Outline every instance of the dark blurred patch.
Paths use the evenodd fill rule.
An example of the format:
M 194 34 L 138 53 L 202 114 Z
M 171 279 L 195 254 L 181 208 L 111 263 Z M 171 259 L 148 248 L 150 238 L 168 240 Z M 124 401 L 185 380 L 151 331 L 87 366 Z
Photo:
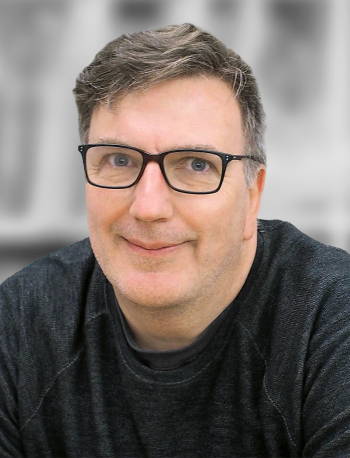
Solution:
M 298 112 L 312 107 L 313 103 L 317 103 L 325 84 L 325 75 L 326 55 L 324 51 L 329 30 L 328 9 L 329 4 L 324 0 L 272 0 L 267 5 L 267 17 L 269 22 L 268 35 L 264 53 L 259 64 L 264 78 L 269 97 L 281 106 L 285 112 Z
M 46 255 L 56 251 L 71 244 L 76 242 L 76 240 L 67 240 L 56 240 L 48 241 L 41 243 L 36 243 L 29 245 L 26 243 L 20 244 L 22 243 L 0 245 L 0 262 L 3 263 L 7 259 L 15 259 L 20 260 L 29 264 L 42 257 Z
M 52 63 L 56 58 L 56 52 L 63 36 L 62 31 L 69 13 L 68 0 L 1 0 L 0 5 L 0 61 L 4 67 L 4 76 L 1 89 L 5 93 L 1 102 L 6 107 L 2 110 L 10 112 L 7 116 L 0 112 L 0 121 L 4 131 L 0 137 L 0 161 L 2 165 L 0 172 L 1 189 L 0 198 L 0 208 L 4 208 L 7 215 L 22 215 L 29 209 L 33 198 L 32 193 L 34 185 L 35 175 L 38 165 L 38 143 L 41 130 L 43 100 L 41 94 L 41 84 L 45 79 L 46 72 L 50 72 Z M 6 156 L 11 157 L 9 169 L 5 166 Z M 6 137 L 6 132 L 13 132 L 10 141 Z M 5 99 L 8 91 L 12 98 Z
M 215 14 L 224 18 L 228 15 L 230 19 L 232 19 L 232 15 L 236 14 L 240 6 L 241 2 L 240 0 L 211 0 L 209 4 L 208 3 L 209 10 L 210 12 Z
M 69 4 L 68 0 L 2 0 L 0 3 L 0 44 L 3 55 L 7 60 L 7 64 L 12 66 L 21 71 L 28 77 L 32 73 L 36 75 L 44 70 L 43 68 L 48 67 L 55 56 L 55 46 L 62 36 L 62 27 L 69 11 Z
M 42 243 L 37 243 L 29 244 L 25 242 L 23 244 L 19 243 L 13 244 L 0 244 L 0 284 L 8 277 L 42 257 L 54 252 L 75 242 L 76 240 L 63 239 L 61 240 L 49 240 Z
M 121 19 L 129 21 L 150 21 L 156 19 L 161 15 L 162 11 L 162 2 L 158 0 L 125 0 L 121 1 L 113 1 L 111 8 L 111 12 L 113 17 L 118 20 Z
M 303 34 L 306 38 L 319 33 L 319 26 L 320 14 L 322 6 L 322 0 L 313 1 L 303 0 L 278 0 L 273 2 L 271 6 L 272 18 L 281 23 L 285 30 L 289 29 L 292 34 Z
M 17 127 L 20 134 L 17 140 L 17 146 L 16 157 L 13 150 L 12 153 L 17 159 L 17 165 L 11 176 L 5 176 L 4 181 L 6 184 L 6 191 L 4 195 L 8 213 L 15 215 L 20 215 L 25 213 L 32 200 L 32 195 L 35 173 L 38 165 L 37 160 L 37 136 L 40 131 L 40 101 L 38 95 L 33 90 L 28 90 L 20 100 L 17 117 L 18 122 Z
M 229 47 L 236 49 L 239 42 L 242 0 L 211 0 L 208 4 L 208 15 L 210 18 L 210 27 L 212 33 Z

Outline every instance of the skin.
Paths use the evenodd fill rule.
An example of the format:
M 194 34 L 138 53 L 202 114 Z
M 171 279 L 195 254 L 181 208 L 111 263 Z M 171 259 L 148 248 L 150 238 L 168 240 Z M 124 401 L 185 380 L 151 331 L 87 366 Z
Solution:
M 257 242 L 257 217 L 266 173 L 263 166 L 250 189 L 246 184 L 242 162 L 232 161 L 227 168 L 224 182 L 219 192 L 207 195 L 193 195 L 180 193 L 171 189 L 166 183 L 157 163 L 149 163 L 140 181 L 131 189 L 109 190 L 86 185 L 88 221 L 92 248 L 101 267 L 113 287 L 120 306 L 141 348 L 152 350 L 171 350 L 181 348 L 192 343 L 238 294 L 246 279 L 254 259 Z M 89 144 L 109 141 L 130 145 L 154 154 L 177 148 L 204 147 L 231 154 L 245 154 L 245 144 L 239 107 L 232 91 L 227 84 L 215 78 L 196 77 L 179 79 L 160 84 L 143 92 L 128 94 L 112 108 L 100 105 L 94 110 L 90 125 Z

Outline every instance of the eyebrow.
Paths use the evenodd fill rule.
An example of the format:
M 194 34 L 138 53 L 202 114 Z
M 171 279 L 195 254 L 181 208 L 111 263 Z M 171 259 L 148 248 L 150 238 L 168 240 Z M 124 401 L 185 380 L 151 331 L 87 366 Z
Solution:
M 100 143 L 103 144 L 107 144 L 111 145 L 115 144 L 128 147 L 132 147 L 132 146 L 127 144 L 127 143 L 116 140 L 118 139 L 107 137 L 102 137 L 96 140 L 98 141 L 94 142 L 98 144 Z
M 173 148 L 167 149 L 167 151 L 178 150 L 208 150 L 216 152 L 220 152 L 214 145 L 210 144 L 177 144 L 172 147 Z M 111 145 L 120 145 L 125 147 L 134 148 L 136 147 L 134 146 L 129 144 L 118 140 L 119 139 L 107 137 L 103 137 L 98 139 L 96 143 L 99 143 Z M 143 148 L 139 148 L 137 149 L 141 149 Z
M 200 149 L 214 151 L 218 152 L 219 151 L 214 145 L 210 144 L 187 144 L 183 145 L 175 145 L 175 147 L 171 149 L 177 150 L 178 148 L 179 150 L 183 149 L 187 149 L 202 150 Z

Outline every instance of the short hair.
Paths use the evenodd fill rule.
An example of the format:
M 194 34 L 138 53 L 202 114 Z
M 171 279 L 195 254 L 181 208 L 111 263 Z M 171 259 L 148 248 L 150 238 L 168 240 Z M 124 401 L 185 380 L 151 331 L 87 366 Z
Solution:
M 249 159 L 245 160 L 245 173 L 247 184 L 250 186 L 262 164 L 267 164 L 264 143 L 265 117 L 256 80 L 250 67 L 234 52 L 213 36 L 191 24 L 184 24 L 130 34 L 125 34 L 107 44 L 96 56 L 92 63 L 79 74 L 73 91 L 78 109 L 79 134 L 82 142 L 87 143 L 92 114 L 95 107 L 101 104 L 110 106 L 131 92 L 143 91 L 160 83 L 182 77 L 209 75 L 227 82 L 234 92 L 240 108 L 246 145 L 244 153 L 254 156 L 258 163 Z

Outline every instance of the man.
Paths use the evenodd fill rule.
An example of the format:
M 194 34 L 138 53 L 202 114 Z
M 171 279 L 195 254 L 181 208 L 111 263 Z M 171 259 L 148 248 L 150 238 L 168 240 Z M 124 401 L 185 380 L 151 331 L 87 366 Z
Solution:
M 79 148 L 84 162 L 90 238 L 44 258 L 7 280 L 1 287 L 0 450 L 4 457 L 301 457 L 338 457 L 350 455 L 350 307 L 350 257 L 346 252 L 322 245 L 301 233 L 290 224 L 279 221 L 256 221 L 265 179 L 265 157 L 263 145 L 264 117 L 256 83 L 249 67 L 238 56 L 213 37 L 188 24 L 147 32 L 124 36 L 107 45 L 79 76 L 75 90 L 82 144 Z

